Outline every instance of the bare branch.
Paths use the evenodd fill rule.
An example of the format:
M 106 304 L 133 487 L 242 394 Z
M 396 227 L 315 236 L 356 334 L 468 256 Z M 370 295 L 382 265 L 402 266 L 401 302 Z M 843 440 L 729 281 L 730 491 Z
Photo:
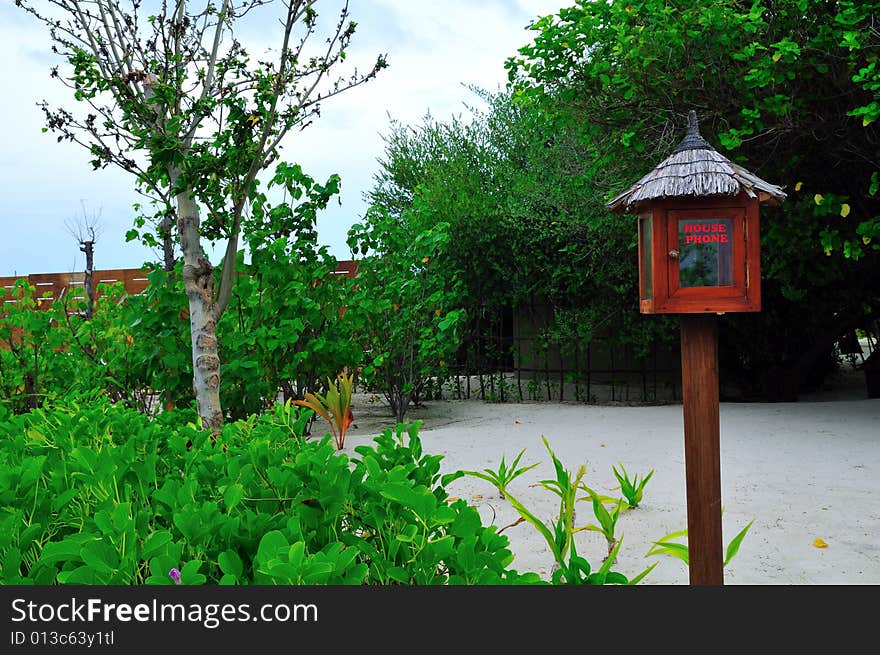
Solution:
M 207 69 L 203 82 L 202 94 L 196 104 L 197 106 L 204 102 L 213 88 L 215 71 L 219 47 L 222 35 L 223 25 L 228 7 L 228 0 L 224 0 L 221 8 L 218 14 L 210 55 L 208 56 Z M 184 139 L 186 144 L 189 145 L 201 121 L 202 115 L 198 114 L 193 117 L 191 126 Z
M 90 216 L 86 210 L 84 201 L 81 201 L 82 216 L 65 219 L 65 226 L 72 237 L 81 245 L 89 242 L 96 243 L 102 231 L 103 225 L 100 218 L 102 212 L 99 208 L 98 213 L 94 213 Z

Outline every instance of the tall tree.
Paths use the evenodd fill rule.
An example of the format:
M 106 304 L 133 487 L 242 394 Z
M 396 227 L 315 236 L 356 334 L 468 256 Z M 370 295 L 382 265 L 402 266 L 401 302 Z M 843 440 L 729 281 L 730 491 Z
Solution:
M 42 104 L 48 130 L 91 151 L 94 169 L 115 165 L 135 175 L 137 188 L 158 206 L 157 223 L 138 222 L 146 233 L 132 232 L 153 245 L 165 239 L 173 232 L 182 253 L 184 289 L 188 297 L 194 391 L 203 425 L 218 430 L 224 418 L 220 397 L 220 366 L 216 325 L 230 301 L 245 213 L 256 199 L 259 173 L 277 161 L 283 138 L 296 128 L 303 128 L 319 116 L 322 102 L 372 79 L 388 64 L 381 54 L 364 74 L 354 68 L 338 74 L 356 27 L 345 1 L 334 24 L 326 27 L 318 22 L 317 0 L 217 0 L 211 1 L 163 0 L 149 4 L 155 9 L 145 16 L 141 0 L 46 0 L 40 3 L 16 0 L 17 4 L 48 27 L 53 52 L 67 63 L 63 70 L 53 67 L 51 75 L 71 88 L 82 112 Z M 254 58 L 233 33 L 246 17 L 265 29 L 271 24 L 274 46 L 263 59 Z M 218 279 L 205 250 L 205 243 L 226 242 Z M 312 49 L 309 42 L 327 37 Z M 264 13 L 280 6 L 282 11 Z
M 817 383 L 833 366 L 835 341 L 880 317 L 880 167 L 880 65 L 878 61 L 880 0 L 610 0 L 603 2 L 578 1 L 533 23 L 534 39 L 507 62 L 516 100 L 555 114 L 578 132 L 590 158 L 603 164 L 608 175 L 604 192 L 609 197 L 646 173 L 681 139 L 686 111 L 696 109 L 704 137 L 761 177 L 784 186 L 789 196 L 781 208 L 766 212 L 762 224 L 763 311 L 757 316 L 727 315 L 721 328 L 722 357 L 747 395 L 793 400 L 806 379 Z
M 609 185 L 607 166 L 580 142 L 578 129 L 536 105 L 515 103 L 510 92 L 490 93 L 472 88 L 480 102 L 469 105 L 469 115 L 442 122 L 427 115 L 419 125 L 392 124 L 385 140 L 386 148 L 368 198 L 373 209 L 390 214 L 404 225 L 429 211 L 450 225 L 439 274 L 447 276 L 449 286 L 461 281 L 466 291 L 460 297 L 469 319 L 468 339 L 480 340 L 509 313 L 528 318 L 540 335 L 562 343 L 578 338 L 584 346 L 593 338 L 636 345 L 641 349 L 671 333 L 667 321 L 638 321 L 637 270 L 623 253 L 634 253 L 635 237 L 631 218 L 609 214 L 602 198 Z M 417 194 L 422 211 L 413 211 Z

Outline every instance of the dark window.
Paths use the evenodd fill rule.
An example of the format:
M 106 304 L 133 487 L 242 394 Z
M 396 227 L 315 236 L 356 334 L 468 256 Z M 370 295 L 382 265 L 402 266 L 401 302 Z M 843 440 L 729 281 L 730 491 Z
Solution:
M 733 285 L 733 220 L 728 218 L 714 218 L 702 220 L 678 220 L 679 268 L 679 287 L 712 287 Z

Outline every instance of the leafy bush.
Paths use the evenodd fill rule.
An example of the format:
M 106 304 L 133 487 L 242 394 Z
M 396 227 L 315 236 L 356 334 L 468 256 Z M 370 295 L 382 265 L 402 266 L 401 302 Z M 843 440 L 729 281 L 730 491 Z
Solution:
M 450 244 L 449 226 L 426 200 L 427 191 L 420 189 L 403 221 L 378 208 L 370 208 L 363 223 L 350 228 L 348 242 L 354 253 L 361 253 L 358 278 L 349 313 L 367 353 L 362 371 L 362 379 L 367 388 L 384 394 L 398 422 L 402 421 L 409 406 L 419 398 L 421 390 L 432 381 L 441 381 L 447 373 L 447 365 L 461 345 L 466 313 L 462 307 L 464 287 L 444 276 L 442 261 Z
M 175 584 L 169 573 L 176 568 L 182 584 L 495 584 L 541 582 L 536 573 L 521 574 L 510 568 L 513 558 L 506 537 L 483 525 L 475 508 L 460 500 L 450 503 L 439 476 L 440 456 L 422 454 L 417 424 L 384 431 L 371 446 L 358 446 L 354 459 L 336 451 L 330 437 L 309 440 L 302 436 L 310 412 L 298 411 L 289 403 L 225 426 L 217 437 L 199 427 L 193 410 L 162 412 L 154 418 L 96 396 L 72 399 L 16 416 L 2 409 L 0 428 L 0 581 L 4 584 Z
M 91 321 L 83 318 L 84 300 L 67 297 L 51 301 L 39 300 L 25 279 L 19 280 L 9 294 L 0 288 L 0 300 L 11 294 L 19 301 L 6 304 L 0 324 L 0 395 L 14 412 L 28 411 L 76 390 L 79 394 L 101 389 L 112 402 L 123 402 L 143 412 L 153 413 L 160 408 L 188 407 L 193 404 L 191 338 L 180 264 L 171 272 L 156 268 L 146 273 L 150 283 L 142 294 L 128 296 L 121 285 L 101 285 Z M 333 274 L 337 261 L 302 238 L 291 245 L 281 237 L 258 251 L 258 263 L 241 267 L 245 273 L 237 277 L 231 312 L 225 313 L 218 326 L 225 345 L 221 353 L 221 387 L 229 419 L 239 419 L 266 409 L 281 395 L 286 400 L 317 391 L 321 381 L 336 374 L 336 365 L 357 368 L 364 351 L 350 336 L 343 314 L 352 280 Z
M 42 310 L 34 288 L 24 278 L 16 281 L 11 291 L 0 288 L 0 300 L 3 304 L 3 314 L 0 323 L 0 394 L 8 408 L 16 412 L 27 411 L 39 406 L 52 388 L 57 388 L 57 381 L 65 377 L 64 372 L 70 373 L 66 352 L 70 340 L 63 337 L 60 330 L 55 328 L 61 315 L 56 302 L 47 310 Z M 13 299 L 17 302 L 4 302 Z
M 148 411 L 152 394 L 130 323 L 137 308 L 127 308 L 122 302 L 126 295 L 121 284 L 99 285 L 92 320 L 85 319 L 86 300 L 65 295 L 52 299 L 37 297 L 33 286 L 23 278 L 15 282 L 10 292 L 0 288 L 0 300 L 10 295 L 16 302 L 5 303 L 0 326 L 0 394 L 9 409 L 19 413 L 40 407 L 43 403 L 73 393 L 87 393 L 93 390 L 101 390 L 113 401 L 122 401 L 144 411 Z

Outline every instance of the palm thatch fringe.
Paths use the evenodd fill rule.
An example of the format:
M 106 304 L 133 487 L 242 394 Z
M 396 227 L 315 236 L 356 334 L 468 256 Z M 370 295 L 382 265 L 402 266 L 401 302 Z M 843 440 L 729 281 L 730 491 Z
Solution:
M 687 135 L 670 156 L 628 189 L 611 200 L 607 205 L 612 211 L 625 212 L 641 202 L 663 198 L 693 196 L 698 197 L 720 195 L 735 196 L 742 192 L 765 203 L 778 205 L 786 196 L 781 187 L 768 183 L 742 167 L 732 162 L 712 148 L 698 133 L 695 111 L 689 114 L 689 127 Z

